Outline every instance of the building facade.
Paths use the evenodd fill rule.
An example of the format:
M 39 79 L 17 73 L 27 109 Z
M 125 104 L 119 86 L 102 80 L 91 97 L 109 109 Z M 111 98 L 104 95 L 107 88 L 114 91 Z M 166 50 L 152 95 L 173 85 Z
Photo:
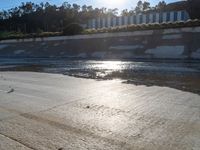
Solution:
M 94 29 L 107 28 L 120 26 L 124 25 L 139 24 L 158 23 L 171 22 L 182 21 L 186 21 L 191 18 L 189 18 L 189 15 L 186 10 L 185 12 L 184 10 L 182 11 L 177 11 L 161 12 L 157 12 L 145 14 L 141 14 L 129 16 L 112 17 L 102 18 L 98 18 L 90 20 L 89 21 L 87 27 L 89 29 Z

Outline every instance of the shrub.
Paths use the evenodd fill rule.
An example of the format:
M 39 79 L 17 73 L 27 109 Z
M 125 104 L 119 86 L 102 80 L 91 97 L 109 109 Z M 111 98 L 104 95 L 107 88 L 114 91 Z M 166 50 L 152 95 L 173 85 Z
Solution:
M 36 33 L 38 34 L 40 34 L 44 31 L 42 29 L 38 28 L 37 27 Z
M 83 28 L 77 23 L 72 23 L 68 25 L 63 29 L 63 34 L 66 35 L 72 35 L 81 34 L 83 30 Z
M 141 24 L 135 24 L 124 26 L 126 25 L 122 26 L 118 26 L 109 28 L 93 29 L 93 31 L 92 32 L 90 31 L 89 33 L 98 33 L 115 32 L 124 32 L 142 30 L 148 30 L 161 29 L 174 28 L 185 27 L 189 27 L 200 26 L 200 20 L 196 19 L 194 20 L 189 20 L 185 22 L 184 21 L 170 22 L 157 23 Z M 87 32 L 83 32 L 86 33 L 87 35 Z
M 191 19 L 191 24 L 189 25 L 199 26 L 200 24 L 200 20 L 196 19 L 192 20 Z
M 180 21 L 177 23 L 181 26 L 184 26 L 185 24 L 185 22 L 184 21 Z

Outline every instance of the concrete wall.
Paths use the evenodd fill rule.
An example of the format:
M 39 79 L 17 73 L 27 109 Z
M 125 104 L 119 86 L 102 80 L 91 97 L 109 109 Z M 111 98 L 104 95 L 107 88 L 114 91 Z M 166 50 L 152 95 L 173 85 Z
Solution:
M 0 41 L 0 57 L 66 57 L 87 58 L 118 59 L 134 59 L 138 58 L 143 59 L 175 59 L 200 60 L 200 27 L 194 27 L 192 28 L 185 28 L 171 29 L 155 30 L 141 31 L 129 32 L 111 33 L 107 33 L 88 35 L 66 36 L 43 38 L 30 39 L 18 40 L 10 40 Z
M 91 29 L 97 29 L 107 27 L 112 27 L 124 25 L 138 24 L 155 23 L 170 22 L 181 21 L 185 21 L 189 19 L 189 16 L 187 12 L 185 11 L 173 11 L 169 12 L 154 13 L 144 14 L 140 14 L 132 16 L 126 16 L 116 17 L 110 18 L 112 17 L 103 18 L 99 18 L 93 19 L 88 22 L 88 28 Z M 148 17 L 148 22 L 147 20 Z M 130 20 L 129 22 L 127 21 Z M 100 20 L 100 24 L 99 22 Z M 106 20 L 108 21 L 105 21 Z

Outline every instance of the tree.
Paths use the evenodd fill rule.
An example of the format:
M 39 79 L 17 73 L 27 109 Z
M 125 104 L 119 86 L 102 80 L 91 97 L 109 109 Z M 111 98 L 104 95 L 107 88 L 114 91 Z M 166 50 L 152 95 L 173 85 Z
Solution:
M 159 5 L 156 5 L 156 9 L 159 10 L 165 10 L 165 9 L 167 5 L 165 1 L 161 1 L 157 4 Z
M 188 5 L 187 10 L 188 11 L 191 19 L 200 19 L 200 11 L 199 13 L 200 9 L 200 0 L 187 0 L 187 7 Z
M 105 13 L 109 16 L 116 16 L 118 13 L 118 9 L 116 8 L 112 9 L 107 9 L 109 10 Z
M 4 14 L 1 10 L 0 15 L 0 20 L 3 20 L 4 18 Z
M 64 35 L 69 35 L 82 34 L 80 33 L 84 30 L 83 29 L 79 24 L 75 23 L 70 23 L 72 24 L 67 25 L 64 29 L 63 31 Z
M 136 14 L 137 13 L 141 13 L 143 10 L 143 4 L 141 0 L 139 0 L 135 9 Z
M 144 1 L 143 6 L 143 11 L 146 11 L 150 9 L 150 3 L 146 1 Z
M 123 11 L 122 9 L 121 15 L 124 16 L 128 16 L 129 14 L 129 13 L 128 9 L 124 9 Z

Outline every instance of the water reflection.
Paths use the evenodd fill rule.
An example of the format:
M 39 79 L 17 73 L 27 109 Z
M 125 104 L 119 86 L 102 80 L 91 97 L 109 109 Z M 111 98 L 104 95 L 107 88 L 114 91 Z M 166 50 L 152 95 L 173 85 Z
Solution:
M 128 63 L 129 62 L 115 61 L 102 61 L 104 62 L 92 63 L 94 64 L 87 66 L 90 67 L 95 68 L 101 70 L 116 70 L 121 71 L 119 70 L 125 69 L 125 68 Z
M 200 78 L 199 80 L 200 72 L 200 62 L 187 63 L 179 62 L 148 62 L 126 61 L 105 61 L 83 60 L 76 60 L 54 59 L 0 59 L 0 71 L 34 71 L 54 73 L 61 73 L 67 75 L 84 78 L 103 79 L 119 79 L 126 80 L 125 83 L 129 83 L 139 85 L 144 85 L 151 86 L 155 85 L 160 86 L 165 86 L 187 91 L 198 93 L 200 93 Z

